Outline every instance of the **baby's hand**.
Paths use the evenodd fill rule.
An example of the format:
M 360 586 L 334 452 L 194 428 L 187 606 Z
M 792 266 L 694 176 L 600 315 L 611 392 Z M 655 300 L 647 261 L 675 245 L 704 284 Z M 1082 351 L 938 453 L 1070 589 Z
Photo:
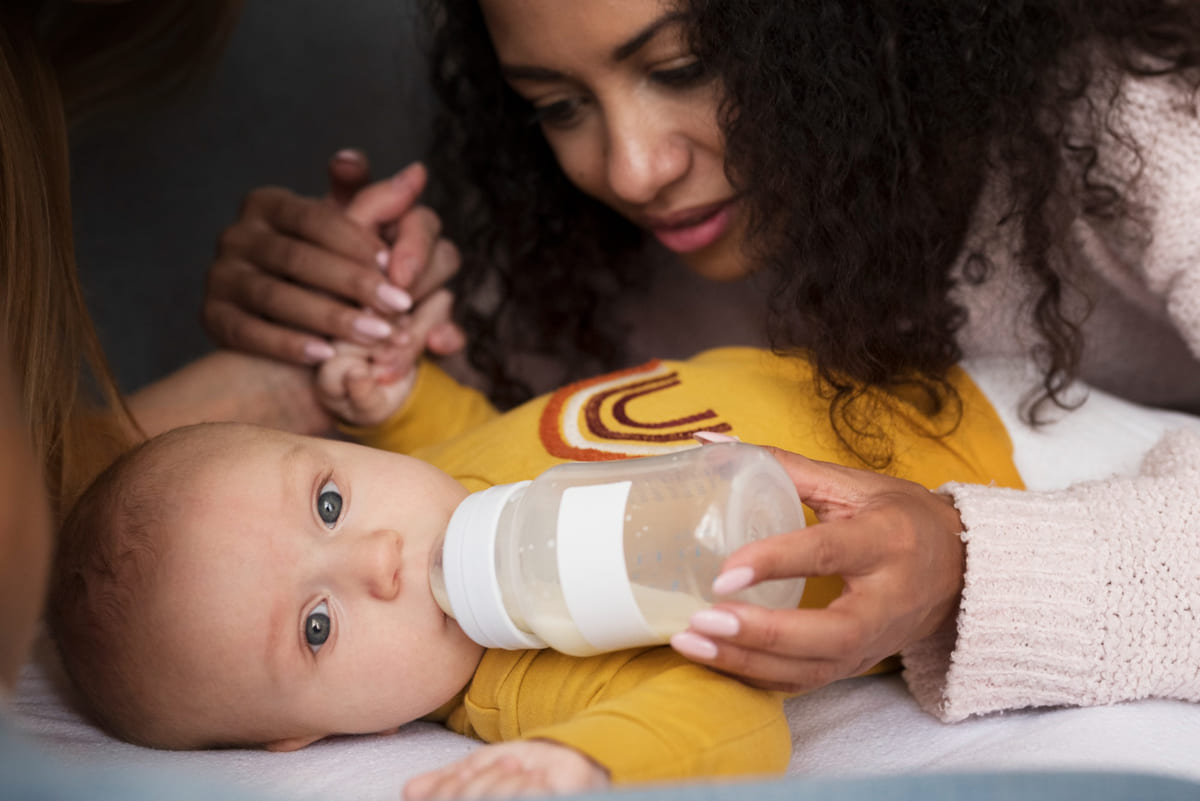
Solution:
M 406 801 L 424 801 L 428 799 L 489 798 L 507 798 L 515 796 L 556 795 L 602 789 L 608 786 L 609 778 L 606 770 L 576 750 L 550 741 L 531 740 L 505 743 L 481 747 L 464 759 L 412 779 L 403 790 Z
M 331 414 L 352 425 L 365 426 L 377 425 L 388 419 L 406 400 L 415 381 L 416 371 L 414 362 L 401 363 L 376 361 L 369 348 L 346 342 L 335 342 L 336 354 L 321 364 L 316 373 L 316 394 L 321 403 Z
M 454 297 L 446 288 L 437 289 L 420 301 L 410 314 L 394 316 L 390 321 L 396 331 L 386 342 L 367 347 L 344 341 L 334 341 L 335 355 L 321 364 L 317 371 L 316 386 L 318 398 L 330 413 L 353 425 L 370 426 L 384 422 L 402 405 L 411 391 L 419 362 L 433 338 L 439 339 L 449 353 L 461 346 L 461 340 L 451 348 L 447 337 L 456 337 L 457 328 L 449 322 Z

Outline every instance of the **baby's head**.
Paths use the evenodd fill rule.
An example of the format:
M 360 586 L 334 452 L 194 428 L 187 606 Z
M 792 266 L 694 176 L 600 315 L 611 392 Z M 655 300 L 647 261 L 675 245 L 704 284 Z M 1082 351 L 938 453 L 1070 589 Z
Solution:
M 302 437 L 246 425 L 205 424 L 167 432 L 124 456 L 99 477 L 78 502 L 64 524 L 51 595 L 49 617 L 66 668 L 93 717 L 117 737 L 165 749 L 257 744 L 280 749 L 296 748 L 330 734 L 379 732 L 413 720 L 445 704 L 468 682 L 482 652 L 435 604 L 427 581 L 430 553 L 465 490 L 446 474 L 419 460 L 339 441 Z

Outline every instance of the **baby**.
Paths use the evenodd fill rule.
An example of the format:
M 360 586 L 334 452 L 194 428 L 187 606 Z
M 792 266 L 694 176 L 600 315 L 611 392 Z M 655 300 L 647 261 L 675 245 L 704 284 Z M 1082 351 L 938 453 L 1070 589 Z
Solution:
M 115 735 L 136 743 L 169 749 L 239 745 L 291 751 L 328 735 L 385 732 L 418 718 L 437 719 L 456 731 L 491 742 L 520 741 L 478 750 L 472 759 L 474 780 L 495 792 L 584 790 L 618 782 L 705 775 L 779 773 L 787 766 L 791 742 L 780 695 L 757 690 L 688 662 L 668 648 L 638 649 L 580 659 L 546 651 L 489 651 L 469 640 L 433 600 L 427 577 L 431 551 L 466 489 L 443 471 L 414 458 L 346 442 L 304 437 L 237 424 L 203 424 L 166 433 L 121 458 L 90 487 L 66 520 L 51 609 L 52 625 L 66 666 L 93 717 Z M 414 779 L 406 794 L 419 799 L 461 770 Z
M 413 780 L 406 796 L 569 792 L 644 780 L 780 772 L 788 765 L 791 742 L 780 695 L 752 688 L 689 662 L 664 646 L 580 658 L 544 651 L 486 650 L 469 640 L 435 603 L 427 580 L 431 550 L 466 492 L 528 478 L 565 460 L 630 458 L 692 447 L 699 430 L 723 432 L 834 462 L 854 462 L 813 385 L 810 364 L 750 348 L 725 348 L 679 362 L 658 361 L 569 386 L 500 416 L 478 395 L 426 363 L 396 382 L 379 382 L 353 349 L 327 364 L 318 380 L 327 405 L 356 426 L 345 431 L 374 447 L 231 424 L 207 424 L 168 432 L 121 458 L 85 493 L 64 524 L 49 617 L 67 668 L 93 717 L 118 737 L 168 749 L 254 744 L 280 750 L 299 748 L 328 735 L 385 732 L 422 717 L 490 743 L 460 763 Z M 1021 486 L 1011 443 L 1022 435 L 1014 414 L 999 415 L 988 399 L 1020 384 L 1015 373 L 990 371 L 987 393 L 963 370 L 951 374 L 959 403 L 932 417 L 910 398 L 879 399 L 892 454 L 887 470 L 932 488 L 951 480 Z M 841 592 L 837 577 L 810 577 L 802 606 L 824 606 Z M 1031 476 L 1051 447 L 1021 438 Z

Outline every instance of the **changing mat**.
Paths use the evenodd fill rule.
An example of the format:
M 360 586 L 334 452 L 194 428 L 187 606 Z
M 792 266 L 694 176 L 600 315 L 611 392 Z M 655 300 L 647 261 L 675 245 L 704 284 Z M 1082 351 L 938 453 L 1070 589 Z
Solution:
M 847 680 L 786 702 L 795 750 L 787 773 L 794 776 L 826 777 L 999 769 L 1060 769 L 1127 770 L 1178 776 L 1200 781 L 1200 705 L 1169 701 L 1149 701 L 1094 708 L 1033 710 L 986 717 L 948 726 L 919 710 L 897 674 Z M 392 735 L 332 738 L 291 753 L 244 750 L 173 752 L 140 748 L 112 739 L 80 718 L 66 704 L 55 663 L 44 655 L 25 668 L 13 702 L 14 722 L 57 756 L 75 762 L 94 759 L 110 765 L 181 769 L 300 801 L 396 801 L 409 778 L 464 756 L 480 744 L 431 723 L 411 723 Z

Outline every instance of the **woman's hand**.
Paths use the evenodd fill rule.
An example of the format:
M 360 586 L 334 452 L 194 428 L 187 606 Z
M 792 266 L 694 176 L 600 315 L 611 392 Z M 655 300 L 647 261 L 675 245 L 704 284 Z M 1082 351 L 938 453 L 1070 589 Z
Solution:
M 456 248 L 440 236 L 440 220 L 430 209 L 415 204 L 426 182 L 426 172 L 420 164 L 412 165 L 389 179 L 367 186 L 367 160 L 353 151 L 342 151 L 330 163 L 331 195 L 323 200 L 304 198 L 280 187 L 255 190 L 245 199 L 239 219 L 220 238 L 217 258 L 209 271 L 202 317 L 207 331 L 220 344 L 298 364 L 314 364 L 332 356 L 329 338 L 388 348 L 408 344 L 393 319 L 410 310 L 457 272 L 459 260 Z M 461 332 L 447 319 L 432 328 L 425 346 L 436 353 L 451 353 L 462 347 Z
M 466 758 L 415 778 L 406 785 L 403 796 L 406 801 L 424 801 L 428 799 L 472 799 L 521 797 L 570 794 L 606 788 L 610 782 L 607 771 L 576 750 L 550 741 L 530 740 L 489 745 L 479 748 Z
M 784 577 L 842 575 L 845 585 L 842 595 L 824 609 L 773 610 L 742 603 L 725 602 L 693 615 L 690 629 L 672 637 L 671 645 L 685 657 L 742 678 L 754 686 L 790 692 L 808 691 L 864 671 L 881 660 L 930 635 L 956 614 L 965 568 L 965 548 L 960 536 L 962 524 L 951 500 L 910 481 L 813 460 L 778 449 L 771 449 L 792 479 L 803 502 L 817 514 L 819 524 L 747 545 L 728 557 L 713 588 L 725 595 L 764 580 Z

